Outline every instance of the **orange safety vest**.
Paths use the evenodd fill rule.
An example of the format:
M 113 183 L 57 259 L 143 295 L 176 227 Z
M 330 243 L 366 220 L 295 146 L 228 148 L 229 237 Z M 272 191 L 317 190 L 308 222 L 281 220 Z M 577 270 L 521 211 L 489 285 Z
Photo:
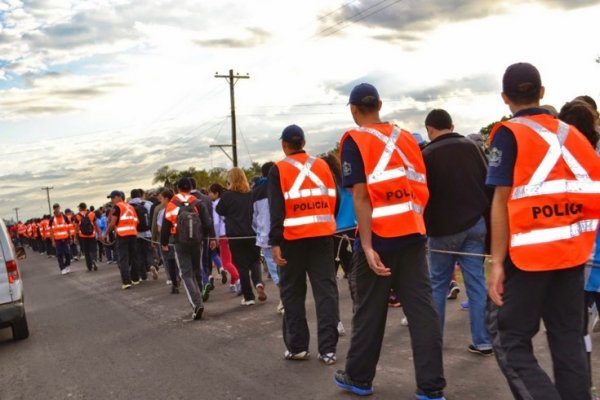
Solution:
M 51 237 L 55 240 L 64 240 L 69 238 L 69 229 L 67 221 L 65 216 L 62 214 L 58 216 L 53 216 L 51 222 Z
M 50 238 L 49 219 L 45 219 L 47 218 L 41 220 L 39 226 L 40 230 L 40 234 L 43 240 L 44 239 L 48 239 Z
M 19 236 L 24 236 L 26 234 L 27 228 L 25 224 L 21 223 L 17 225 L 17 232 Z
M 65 214 L 66 219 L 69 231 L 69 235 L 70 237 L 74 237 L 75 233 L 74 218 L 72 214 L 70 215 Z
M 171 200 L 167 205 L 164 218 L 171 222 L 172 226 L 170 231 L 171 235 L 175 235 L 177 231 L 177 218 L 179 211 L 180 207 L 177 202 L 193 204 L 197 199 L 196 197 L 188 193 L 177 193 Z
M 365 169 L 366 183 L 372 207 L 372 231 L 380 237 L 399 237 L 417 233 L 422 234 L 426 233 L 423 213 L 429 197 L 429 192 L 427 187 L 425 166 L 421 151 L 412 134 L 391 124 L 369 124 L 345 133 L 340 144 L 340 150 L 345 140 L 350 136 L 356 142 L 362 157 Z
M 83 211 L 80 211 L 75 217 L 77 221 L 77 225 L 81 225 L 80 224 L 83 218 L 83 216 L 88 215 L 88 217 L 94 229 L 93 233 L 87 235 L 82 233 L 80 229 L 78 232 L 78 236 L 82 238 L 95 238 L 96 236 L 95 213 L 96 212 L 92 213 L 87 210 Z
M 545 271 L 569 268 L 584 264 L 589 258 L 596 236 L 600 214 L 600 160 L 586 138 L 575 128 L 549 115 L 544 114 L 517 118 L 497 124 L 490 133 L 490 143 L 500 126 L 505 126 L 513 132 L 517 146 L 517 153 L 513 175 L 513 184 L 507 206 L 510 238 L 509 253 L 515 265 L 524 271 Z
M 138 220 L 137 215 L 134 208 L 130 205 L 122 201 L 116 204 L 120 211 L 119 219 L 116 226 L 116 232 L 118 237 L 137 236 L 137 228 Z
M 285 211 L 283 237 L 288 240 L 295 240 L 305 238 L 334 235 L 336 227 L 335 218 L 336 194 L 336 186 L 330 169 L 323 160 L 312 157 L 305 153 L 298 153 L 287 156 L 284 160 L 277 162 L 280 175 L 280 183 L 285 203 Z
M 37 239 L 38 235 L 38 227 L 36 223 L 33 223 L 30 225 L 31 229 L 31 236 L 33 239 Z

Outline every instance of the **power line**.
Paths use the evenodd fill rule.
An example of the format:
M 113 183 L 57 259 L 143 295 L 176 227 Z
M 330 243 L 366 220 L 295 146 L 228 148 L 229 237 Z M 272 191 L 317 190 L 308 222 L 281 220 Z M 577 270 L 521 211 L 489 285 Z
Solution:
M 384 10 L 404 0 L 395 0 L 391 3 L 384 6 L 370 13 L 366 14 L 365 13 L 370 10 L 390 0 L 382 0 L 377 3 L 357 13 L 351 17 L 319 32 L 319 35 L 326 36 L 330 36 L 352 25 Z M 339 29 L 323 34 L 337 25 L 341 25 L 348 22 L 345 26 L 341 26 Z

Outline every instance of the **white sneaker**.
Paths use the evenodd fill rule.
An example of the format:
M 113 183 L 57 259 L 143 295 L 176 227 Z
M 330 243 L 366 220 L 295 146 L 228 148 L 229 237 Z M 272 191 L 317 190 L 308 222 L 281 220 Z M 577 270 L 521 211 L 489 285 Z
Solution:
M 280 301 L 276 309 L 279 314 L 283 315 L 284 313 L 284 307 L 281 300 Z
M 70 273 L 71 272 L 70 267 L 66 267 L 64 270 L 67 272 L 65 273 Z
M 68 272 L 66 268 L 60 271 L 61 276 L 62 275 L 66 275 Z
M 150 268 L 150 272 L 153 280 L 157 280 L 158 278 L 158 271 L 156 267 L 155 266 L 151 266 Z
M 346 334 L 345 328 L 344 327 L 342 321 L 339 321 L 337 327 L 338 332 L 339 336 L 345 336 Z
M 166 285 L 172 285 L 172 281 L 171 280 L 167 280 L 166 283 Z
M 243 306 L 250 306 L 255 305 L 255 300 L 248 300 L 242 299 L 241 304 Z
M 401 321 L 401 325 L 404 326 L 408 326 L 408 321 L 406 317 L 404 317 Z

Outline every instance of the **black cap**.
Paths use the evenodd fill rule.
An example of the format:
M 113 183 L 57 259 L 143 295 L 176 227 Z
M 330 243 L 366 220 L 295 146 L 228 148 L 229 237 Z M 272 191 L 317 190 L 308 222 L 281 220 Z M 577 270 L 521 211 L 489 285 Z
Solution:
M 293 124 L 286 127 L 282 132 L 280 139 L 286 142 L 293 143 L 302 144 L 305 140 L 305 136 L 302 128 L 297 125 Z
M 517 63 L 509 66 L 506 70 L 503 77 L 503 92 L 511 98 L 519 98 L 535 96 L 538 93 L 542 86 L 540 74 L 536 67 L 528 63 Z

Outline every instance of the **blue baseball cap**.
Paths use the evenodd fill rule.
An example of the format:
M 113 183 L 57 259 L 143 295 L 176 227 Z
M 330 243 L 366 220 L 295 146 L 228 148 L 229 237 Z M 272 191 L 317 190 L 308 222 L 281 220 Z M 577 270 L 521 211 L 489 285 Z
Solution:
M 291 143 L 295 143 L 299 144 L 305 142 L 305 136 L 302 128 L 294 124 L 293 124 L 286 127 L 282 132 L 280 139 L 283 141 Z
M 425 144 L 425 140 L 421 134 L 422 133 L 414 132 L 412 134 L 415 139 L 419 145 L 421 145 Z
M 111 199 L 117 196 L 119 196 L 123 198 L 125 198 L 124 193 L 120 191 L 116 190 L 114 190 L 106 197 Z
M 376 88 L 372 85 L 368 83 L 361 83 L 353 88 L 351 92 L 348 104 L 359 105 L 366 105 L 368 106 L 377 104 L 380 100 L 379 94 Z

